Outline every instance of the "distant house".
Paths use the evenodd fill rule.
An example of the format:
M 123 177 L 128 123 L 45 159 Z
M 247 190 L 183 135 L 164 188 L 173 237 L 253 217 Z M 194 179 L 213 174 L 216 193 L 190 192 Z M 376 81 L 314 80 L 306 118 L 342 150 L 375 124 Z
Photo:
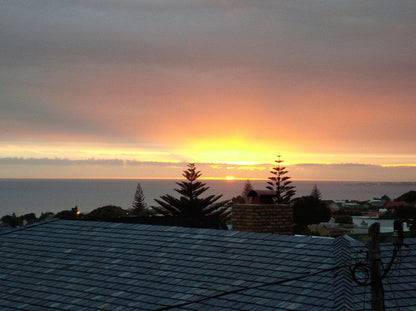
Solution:
M 353 234 L 366 234 L 368 233 L 368 229 L 373 223 L 378 222 L 380 225 L 380 232 L 383 233 L 392 233 L 393 235 L 394 229 L 394 219 L 382 219 L 365 216 L 353 216 L 353 222 L 355 226 L 353 230 Z M 406 233 L 409 229 L 406 222 L 403 222 L 403 229 Z
M 356 263 L 365 261 L 366 253 L 365 245 L 348 237 L 324 238 L 204 229 L 138 224 L 60 220 L 54 220 L 0 233 L 0 310 L 184 310 L 371 310 L 371 290 L 369 285 L 358 285 L 351 276 L 351 269 Z M 387 276 L 383 279 L 386 310 L 416 310 L 416 239 L 407 239 L 410 250 L 401 251 Z M 381 260 L 386 263 L 391 259 L 392 245 L 382 244 Z
M 332 200 L 323 200 L 322 202 L 324 203 L 326 207 L 328 207 L 331 211 L 332 212 L 338 211 L 341 207 L 341 206 L 334 201 Z
M 382 208 L 386 203 L 386 201 L 381 199 L 374 198 L 372 199 L 371 199 L 367 201 L 368 205 L 372 208 Z
M 353 224 L 348 224 L 332 222 L 320 222 L 322 223 L 308 225 L 308 229 L 312 232 L 317 232 L 322 236 L 332 237 L 336 237 L 352 233 L 354 226 Z
M 249 204 L 273 204 L 275 203 L 276 193 L 275 191 L 267 190 L 252 190 L 247 195 Z
M 340 206 L 340 207 L 344 207 L 346 202 L 345 200 L 334 200 L 334 203 Z
M 415 205 L 408 203 L 404 201 L 389 201 L 391 202 L 387 202 L 383 207 L 383 208 L 388 209 L 393 209 L 399 207 L 415 207 Z
M 364 207 L 359 203 L 357 202 L 345 202 L 343 207 L 346 209 L 360 209 Z

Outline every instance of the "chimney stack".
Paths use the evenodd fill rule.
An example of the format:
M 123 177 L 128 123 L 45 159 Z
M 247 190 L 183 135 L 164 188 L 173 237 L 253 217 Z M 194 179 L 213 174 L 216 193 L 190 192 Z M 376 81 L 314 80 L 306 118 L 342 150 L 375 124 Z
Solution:
M 232 209 L 232 228 L 236 231 L 243 231 L 265 233 L 276 233 L 282 235 L 293 235 L 293 208 L 287 204 L 235 204 Z

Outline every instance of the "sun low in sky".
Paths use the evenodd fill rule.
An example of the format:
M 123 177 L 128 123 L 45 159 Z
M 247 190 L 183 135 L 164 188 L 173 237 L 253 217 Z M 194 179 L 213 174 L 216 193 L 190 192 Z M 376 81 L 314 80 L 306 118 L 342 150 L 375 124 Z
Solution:
M 416 25 L 414 21 L 416 6 L 415 0 L 325 1 L 245 1 L 210 1 L 92 0 L 59 2 L 51 0 L 32 2 L 5 0 L 0 13 L 2 24 L 0 58 L 0 178 L 177 178 L 187 162 L 198 162 L 206 178 L 266 178 L 277 154 L 281 154 L 293 177 L 299 179 L 416 181 L 416 94 L 413 89 L 416 78 Z

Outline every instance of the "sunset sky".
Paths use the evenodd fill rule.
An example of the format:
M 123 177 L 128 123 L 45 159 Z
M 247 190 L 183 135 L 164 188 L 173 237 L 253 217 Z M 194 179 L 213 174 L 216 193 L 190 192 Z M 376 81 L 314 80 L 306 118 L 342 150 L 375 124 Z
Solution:
M 269 169 L 278 154 L 282 155 L 294 179 L 335 180 L 416 181 L 416 0 L 348 0 L 263 0 L 254 1 L 210 0 L 40 0 L 36 1 L 0 0 L 0 178 L 117 178 L 179 178 L 186 162 L 197 162 L 205 177 L 267 178 Z

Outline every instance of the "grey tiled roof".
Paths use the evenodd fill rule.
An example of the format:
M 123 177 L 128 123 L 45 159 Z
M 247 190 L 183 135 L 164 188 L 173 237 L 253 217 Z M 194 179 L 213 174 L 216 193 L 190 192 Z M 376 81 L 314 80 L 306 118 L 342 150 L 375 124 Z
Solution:
M 330 239 L 191 228 L 156 226 L 136 224 L 72 221 L 56 220 L 18 230 L 0 234 L 0 310 L 337 310 L 370 310 L 371 304 L 369 288 L 359 286 L 353 282 L 346 266 L 361 256 L 360 250 L 365 246 L 346 238 Z M 416 244 L 412 239 L 409 251 L 402 253 L 399 261 L 394 264 L 390 275 L 385 280 L 386 306 L 395 311 L 401 303 L 401 310 L 412 310 L 412 306 L 416 306 L 416 275 L 415 250 Z M 385 247 L 384 251 L 388 257 L 390 250 Z

